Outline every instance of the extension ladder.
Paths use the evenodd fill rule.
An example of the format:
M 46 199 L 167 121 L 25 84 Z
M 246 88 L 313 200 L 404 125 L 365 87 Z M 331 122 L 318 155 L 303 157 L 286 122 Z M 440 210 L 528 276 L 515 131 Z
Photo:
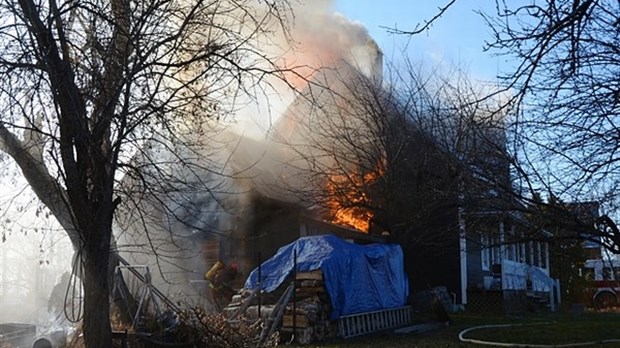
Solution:
M 390 309 L 343 316 L 338 320 L 339 332 L 340 337 L 345 338 L 363 335 L 383 330 L 390 329 L 406 325 L 411 322 L 411 306 Z

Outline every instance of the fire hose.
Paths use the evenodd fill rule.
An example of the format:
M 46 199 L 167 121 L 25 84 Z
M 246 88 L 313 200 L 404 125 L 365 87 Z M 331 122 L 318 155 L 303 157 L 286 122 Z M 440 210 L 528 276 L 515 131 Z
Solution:
M 563 344 L 529 344 L 505 342 L 497 342 L 468 338 L 464 338 L 465 334 L 481 329 L 514 327 L 540 325 L 547 325 L 554 324 L 551 322 L 539 322 L 541 323 L 515 324 L 504 324 L 484 325 L 472 327 L 464 330 L 459 333 L 459 338 L 460 342 L 499 347 L 510 347 L 533 348 L 562 348 L 573 347 L 590 346 L 602 344 L 620 343 L 620 339 L 609 339 Z

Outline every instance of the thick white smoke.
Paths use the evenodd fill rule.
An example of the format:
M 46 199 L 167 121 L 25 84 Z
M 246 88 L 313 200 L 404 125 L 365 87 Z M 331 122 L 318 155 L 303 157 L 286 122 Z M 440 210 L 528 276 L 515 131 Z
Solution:
M 333 1 L 329 0 L 291 2 L 293 17 L 283 19 L 291 25 L 288 32 L 277 30 L 257 39 L 261 51 L 273 58 L 272 63 L 284 71 L 283 75 L 269 76 L 261 86 L 257 89 L 257 93 L 244 103 L 244 107 L 236 112 L 234 119 L 237 124 L 235 132 L 259 139 L 265 138 L 274 125 L 301 92 L 305 90 L 309 83 L 317 82 L 317 75 L 320 71 L 352 67 L 367 77 L 380 81 L 382 69 L 382 53 L 362 23 L 351 21 L 339 13 L 334 12 Z M 282 81 L 282 76 L 287 81 Z
M 217 255 L 206 255 L 195 243 L 200 234 L 232 243 L 244 239 L 248 222 L 252 220 L 252 197 L 259 196 L 295 202 L 294 190 L 288 188 L 301 184 L 296 178 L 297 171 L 302 170 L 305 164 L 295 161 L 295 149 L 287 147 L 281 136 L 291 122 L 303 122 L 314 117 L 308 102 L 300 101 L 308 97 L 308 92 L 325 94 L 328 88 L 337 88 L 358 77 L 359 72 L 371 79 L 380 80 L 381 64 L 381 53 L 364 27 L 333 12 L 332 1 L 292 2 L 294 18 L 284 18 L 285 22 L 290 23 L 290 32 L 272 31 L 253 42 L 265 56 L 273 57 L 272 63 L 278 68 L 286 70 L 283 74 L 268 76 L 258 85 L 252 86 L 253 94 L 245 97 L 235 96 L 235 111 L 232 123 L 224 126 L 217 125 L 208 130 L 204 147 L 192 152 L 182 146 L 173 148 L 173 152 L 161 151 L 162 163 L 179 163 L 178 159 L 185 156 L 195 162 L 198 157 L 203 161 L 192 168 L 179 164 L 166 165 L 165 170 L 176 173 L 183 188 L 175 195 L 153 197 L 144 201 L 133 211 L 124 212 L 129 216 L 138 210 L 144 214 L 148 223 L 134 218 L 125 221 L 118 227 L 119 247 L 135 263 L 152 265 L 154 283 L 173 298 L 193 301 L 200 292 L 204 292 L 203 275 Z M 244 264 L 242 252 L 235 250 L 242 273 L 247 273 L 249 265 Z M 219 251 L 240 249 L 220 244 Z M 272 64 L 264 64 L 265 68 L 273 68 Z

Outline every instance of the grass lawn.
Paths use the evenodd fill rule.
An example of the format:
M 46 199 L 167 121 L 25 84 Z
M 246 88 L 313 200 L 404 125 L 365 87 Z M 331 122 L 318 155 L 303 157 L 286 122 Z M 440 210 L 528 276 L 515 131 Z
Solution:
M 393 347 L 486 347 L 481 345 L 461 343 L 457 337 L 461 331 L 474 326 L 494 324 L 537 324 L 513 327 L 481 329 L 470 332 L 464 337 L 480 340 L 508 343 L 533 344 L 553 344 L 558 345 L 588 341 L 595 341 L 609 339 L 620 339 L 620 313 L 588 313 L 575 316 L 568 314 L 551 314 L 527 315 L 520 317 L 504 317 L 462 314 L 451 315 L 453 321 L 452 325 L 435 331 L 422 334 L 381 334 L 312 344 L 304 347 L 323 347 L 327 348 L 356 347 L 380 348 Z M 605 345 L 602 347 L 620 347 L 620 342 Z

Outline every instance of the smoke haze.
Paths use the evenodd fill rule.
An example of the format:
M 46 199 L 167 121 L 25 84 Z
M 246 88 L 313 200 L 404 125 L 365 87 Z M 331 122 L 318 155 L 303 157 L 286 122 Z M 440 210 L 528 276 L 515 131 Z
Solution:
M 309 81 L 327 83 L 326 75 L 339 69 L 359 71 L 368 77 L 381 79 L 381 53 L 364 27 L 334 12 L 332 1 L 324 0 L 292 2 L 294 17 L 284 19 L 291 24 L 289 35 L 277 30 L 268 37 L 258 37 L 260 51 L 273 58 L 278 68 L 291 70 L 283 73 L 284 80 L 270 75 L 256 87 L 254 95 L 234 100 L 234 116 L 225 127 L 209 125 L 210 138 L 203 141 L 205 147 L 196 151 L 172 147 L 175 153 L 163 151 L 156 156 L 171 159 L 167 163 L 179 163 L 178 158 L 204 158 L 200 169 L 189 172 L 187 167 L 170 165 L 169 172 L 177 174 L 184 186 L 176 196 L 163 196 L 142 201 L 133 206 L 125 206 L 121 212 L 116 230 L 119 248 L 134 263 L 151 265 L 155 284 L 167 293 L 179 298 L 185 298 L 196 289 L 186 289 L 189 282 L 202 279 L 203 273 L 210 265 L 192 239 L 197 231 L 207 231 L 213 235 L 232 235 L 251 215 L 249 207 L 253 194 L 295 201 L 277 186 L 283 182 L 291 186 L 301 185 L 295 178 L 295 173 L 302 165 L 294 161 L 294 153 L 284 148 L 281 141 L 274 140 L 285 127 L 284 123 L 311 117 L 303 102 L 294 103 L 297 97 L 308 92 Z M 13 232 L 0 247 L 2 266 L 0 316 L 2 322 L 21 321 L 25 322 L 50 321 L 54 315 L 47 310 L 48 298 L 63 272 L 70 271 L 72 249 L 62 231 L 53 226 L 48 232 L 49 240 L 42 241 L 42 234 Z M 138 210 L 150 221 L 145 224 L 135 215 Z M 285 114 L 296 116 L 280 121 Z M 34 216 L 27 216 L 26 220 L 39 220 Z M 34 224 L 30 223 L 26 226 L 34 230 Z

